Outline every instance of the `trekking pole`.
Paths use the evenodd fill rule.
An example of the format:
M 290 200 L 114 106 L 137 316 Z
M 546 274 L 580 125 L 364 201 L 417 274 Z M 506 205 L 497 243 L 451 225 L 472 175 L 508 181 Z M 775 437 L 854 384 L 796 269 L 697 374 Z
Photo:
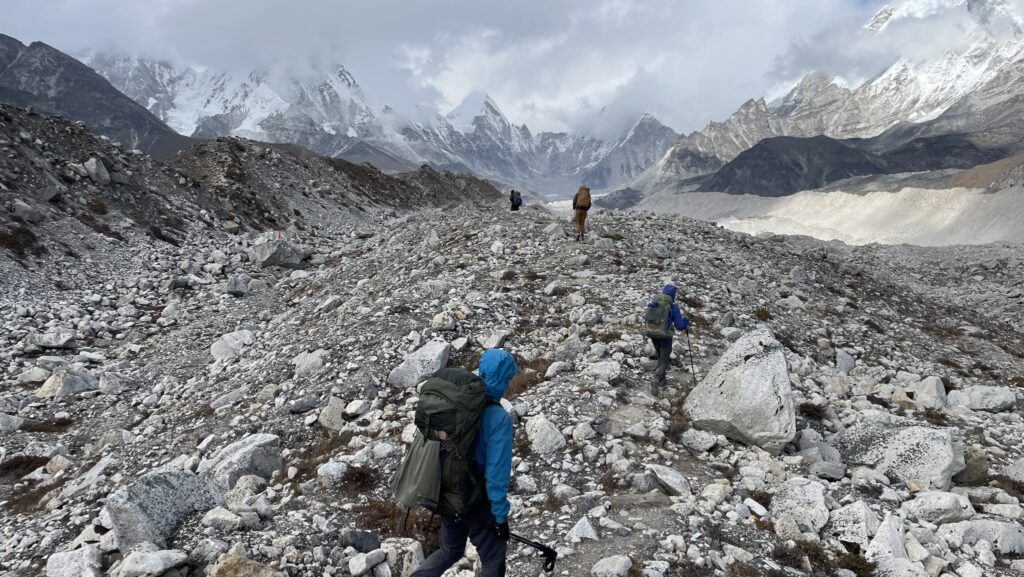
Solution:
M 554 570 L 556 560 L 558 555 L 556 551 L 550 547 L 544 545 L 533 541 L 514 533 L 510 533 L 510 539 L 534 548 L 541 552 L 545 559 L 543 567 L 544 571 L 549 573 Z
M 690 337 L 688 327 L 687 327 L 685 331 L 686 335 L 689 355 L 690 364 L 691 368 L 691 375 L 693 379 L 694 385 L 696 388 L 697 384 L 692 354 L 692 349 L 690 341 Z

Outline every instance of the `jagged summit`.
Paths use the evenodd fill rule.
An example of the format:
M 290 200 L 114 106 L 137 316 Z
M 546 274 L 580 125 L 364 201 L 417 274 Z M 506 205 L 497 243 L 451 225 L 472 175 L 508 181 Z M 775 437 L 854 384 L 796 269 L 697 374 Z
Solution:
M 478 118 L 491 125 L 511 125 L 495 101 L 487 93 L 480 91 L 475 91 L 468 94 L 457 107 L 447 114 L 446 118 L 453 127 L 463 132 L 471 131 L 474 127 Z
M 891 24 L 907 19 L 923 19 L 956 11 L 968 15 L 983 26 L 995 31 L 1005 27 L 1017 35 L 1021 35 L 1024 21 L 1016 6 L 1006 0 L 904 0 L 906 1 L 884 5 L 865 25 L 865 29 L 882 34 Z
M 580 182 L 581 175 L 602 161 L 618 143 L 575 134 L 534 133 L 526 126 L 513 125 L 490 96 L 480 91 L 468 94 L 460 105 L 445 116 L 427 106 L 418 107 L 415 118 L 407 118 L 393 109 L 372 104 L 348 70 L 338 64 L 281 70 L 253 71 L 244 76 L 138 58 L 91 53 L 81 57 L 135 101 L 144 105 L 181 133 L 201 137 L 236 136 L 271 142 L 292 142 L 326 155 L 349 156 L 359 162 L 376 159 L 388 167 L 425 164 L 468 171 L 526 190 L 567 194 Z M 655 161 L 672 142 L 661 138 L 657 154 L 645 154 L 612 171 L 601 180 L 609 187 L 618 185 Z

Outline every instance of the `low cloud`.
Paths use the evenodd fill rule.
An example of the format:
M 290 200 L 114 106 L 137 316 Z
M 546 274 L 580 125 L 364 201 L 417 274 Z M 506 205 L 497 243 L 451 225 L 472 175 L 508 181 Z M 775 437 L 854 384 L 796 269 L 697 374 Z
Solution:
M 824 69 L 851 79 L 875 75 L 906 49 L 931 53 L 944 47 L 921 38 L 955 38 L 966 22 L 965 16 L 944 16 L 899 25 L 874 38 L 860 31 L 863 23 L 876 11 L 882 0 L 684 0 L 598 0 L 591 2 L 553 2 L 542 0 L 494 3 L 471 0 L 380 0 L 371 4 L 316 0 L 287 3 L 269 0 L 99 0 L 87 3 L 76 0 L 6 0 L 2 31 L 25 41 L 43 40 L 71 53 L 91 50 L 118 51 L 238 72 L 255 68 L 299 70 L 336 62 L 347 66 L 373 101 L 415 116 L 418 107 L 453 108 L 468 93 L 479 90 L 489 93 L 514 122 L 528 124 L 532 130 L 570 130 L 602 135 L 621 133 L 643 112 L 651 112 L 678 131 L 701 129 L 707 122 L 725 118 L 748 98 L 758 97 L 812 69 Z

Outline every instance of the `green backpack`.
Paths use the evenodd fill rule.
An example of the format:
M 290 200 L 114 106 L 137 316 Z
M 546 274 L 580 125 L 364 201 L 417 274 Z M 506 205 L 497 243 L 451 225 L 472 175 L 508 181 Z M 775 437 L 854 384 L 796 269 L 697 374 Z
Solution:
M 649 338 L 658 339 L 670 338 L 672 334 L 669 327 L 669 322 L 673 303 L 673 299 L 669 296 L 664 294 L 658 294 L 647 307 L 644 319 L 646 326 L 646 334 Z
M 480 417 L 486 405 L 496 403 L 485 396 L 485 385 L 479 377 L 464 369 L 446 368 L 437 372 L 423 384 L 415 412 L 416 437 L 391 483 L 394 498 L 405 507 L 420 506 L 434 513 L 451 517 L 458 516 L 484 502 L 486 497 L 483 479 L 477 469 L 474 456 L 480 425 Z

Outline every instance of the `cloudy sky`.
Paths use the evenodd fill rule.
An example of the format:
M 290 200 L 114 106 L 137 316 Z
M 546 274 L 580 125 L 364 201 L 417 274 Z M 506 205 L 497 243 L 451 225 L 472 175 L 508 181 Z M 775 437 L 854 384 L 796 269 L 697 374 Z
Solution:
M 908 43 L 924 52 L 943 49 L 960 24 L 944 17 L 942 42 L 914 27 L 892 33 L 885 42 L 865 35 L 862 26 L 884 2 L 878 0 L 376 0 L 371 2 L 325 0 L 5 0 L 0 31 L 26 41 L 43 40 L 71 53 L 90 49 L 121 51 L 235 71 L 282 66 L 297 69 L 335 58 L 350 69 L 374 103 L 387 103 L 410 115 L 418 106 L 451 109 L 468 93 L 479 90 L 489 93 L 514 122 L 527 124 L 534 130 L 576 130 L 597 134 L 620 131 L 642 112 L 652 113 L 677 130 L 690 131 L 726 117 L 747 98 L 773 93 L 811 69 L 825 69 L 855 81 L 883 70 Z M 957 0 L 911 0 L 922 4 L 951 3 Z

